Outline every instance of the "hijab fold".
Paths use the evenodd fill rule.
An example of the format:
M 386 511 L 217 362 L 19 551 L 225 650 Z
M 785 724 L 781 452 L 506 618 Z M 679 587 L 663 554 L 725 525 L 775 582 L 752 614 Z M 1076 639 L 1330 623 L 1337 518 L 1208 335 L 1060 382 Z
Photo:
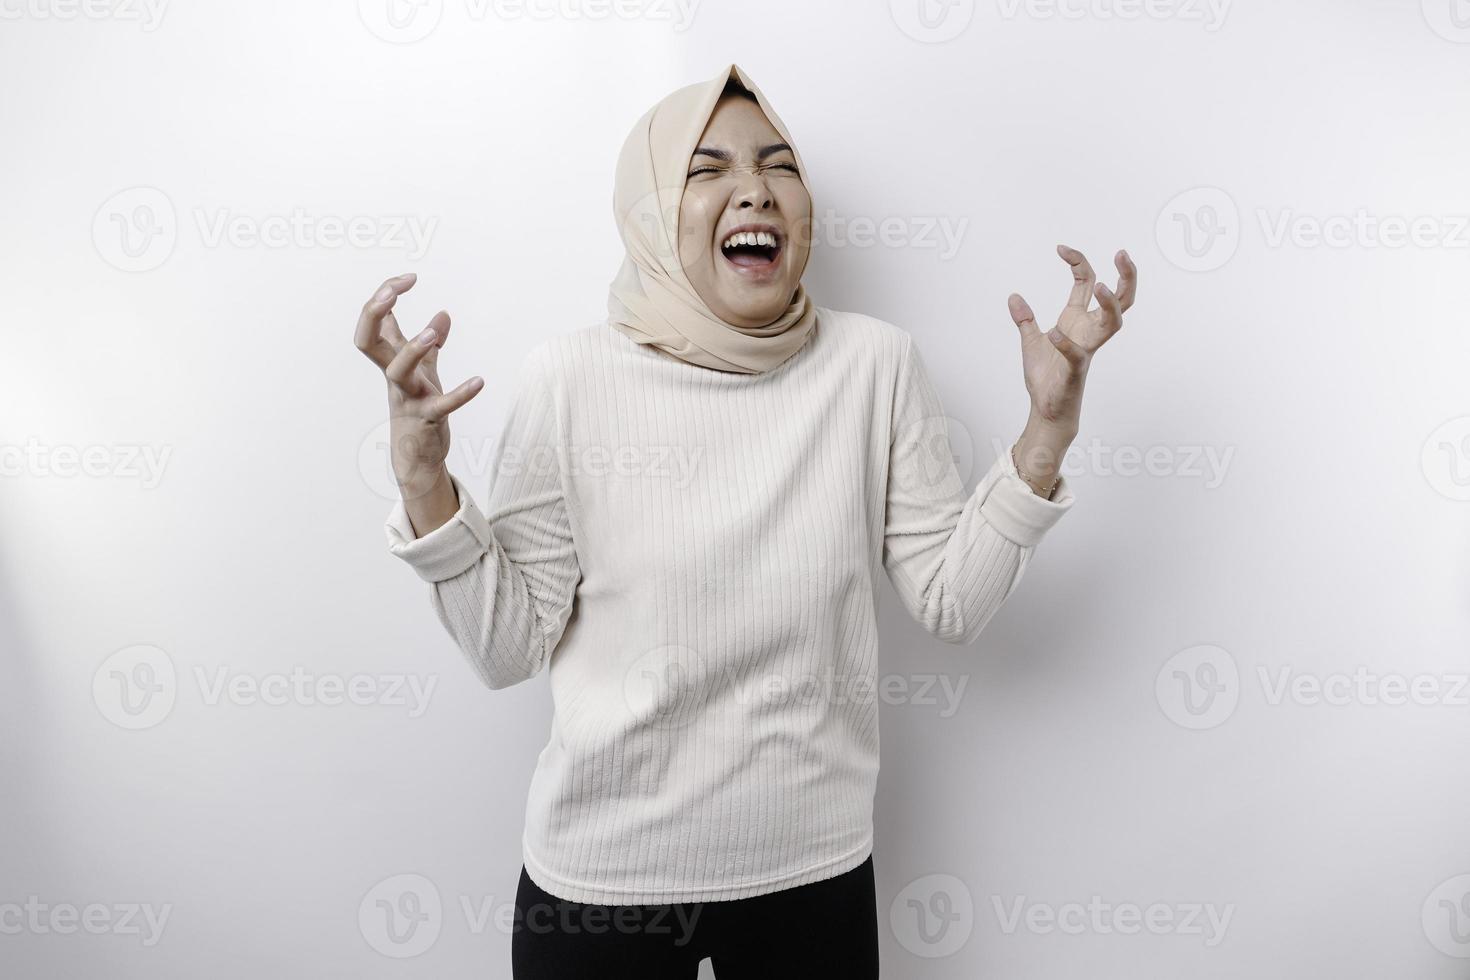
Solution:
M 786 128 L 758 88 L 736 64 L 731 64 L 712 79 L 676 90 L 658 103 L 637 122 L 622 148 L 615 173 L 614 212 L 627 253 L 608 293 L 609 323 L 637 343 L 651 345 L 693 365 L 753 375 L 779 366 L 802 347 L 817 324 L 816 308 L 799 283 L 786 310 L 771 323 L 755 328 L 735 327 L 713 313 L 688 281 L 679 258 L 679 213 L 691 157 L 727 82 L 733 78 L 754 94 L 761 110 L 793 152 L 804 187 L 807 173 Z

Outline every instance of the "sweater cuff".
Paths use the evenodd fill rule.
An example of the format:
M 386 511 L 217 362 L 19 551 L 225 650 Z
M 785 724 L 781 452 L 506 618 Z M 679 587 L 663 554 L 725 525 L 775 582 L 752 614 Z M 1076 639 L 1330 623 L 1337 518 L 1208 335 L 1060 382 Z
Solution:
M 422 537 L 416 538 L 403 501 L 396 502 L 387 520 L 385 528 L 390 552 L 410 564 L 421 578 L 432 583 L 459 575 L 477 561 L 490 548 L 493 537 L 488 523 L 461 482 L 451 474 L 450 478 L 460 505 L 458 511 L 445 523 Z
M 990 487 L 980 507 L 981 516 L 1003 536 L 1020 546 L 1035 546 L 1052 526 L 1072 507 L 1075 497 L 1065 477 L 1060 475 L 1050 501 L 1036 494 L 1018 474 L 1008 448 L 1001 452 L 981 485 Z

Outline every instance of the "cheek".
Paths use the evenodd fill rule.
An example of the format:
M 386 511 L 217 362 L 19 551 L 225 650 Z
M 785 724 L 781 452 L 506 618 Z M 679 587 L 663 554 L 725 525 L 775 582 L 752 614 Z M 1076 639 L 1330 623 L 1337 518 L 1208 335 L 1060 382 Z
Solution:
M 710 257 L 710 243 L 714 234 L 715 224 L 719 211 L 708 197 L 693 189 L 687 189 L 681 201 L 678 246 L 680 263 L 687 270 L 693 269 Z
M 809 222 L 811 214 L 811 198 L 804 185 L 795 176 L 781 181 L 776 190 L 776 196 L 781 209 L 791 223 L 796 224 Z
M 790 266 L 792 273 L 798 278 L 804 270 L 811 246 L 814 231 L 811 210 L 811 198 L 804 185 L 794 178 L 777 189 L 776 195 L 779 206 L 788 221 L 788 245 L 791 249 L 793 261 Z

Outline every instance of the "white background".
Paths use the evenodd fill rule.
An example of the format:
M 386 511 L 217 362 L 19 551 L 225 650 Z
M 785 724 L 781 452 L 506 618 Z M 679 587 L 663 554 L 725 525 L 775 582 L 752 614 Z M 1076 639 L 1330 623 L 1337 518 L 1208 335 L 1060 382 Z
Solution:
M 819 304 L 879 315 L 913 332 L 946 403 L 956 455 L 973 482 L 1026 418 L 1007 293 L 1021 290 L 1048 326 L 1069 284 L 1055 244 L 1081 247 L 1101 270 L 1125 246 L 1142 269 L 1138 305 L 1094 365 L 1071 475 L 1078 503 L 1039 548 L 1023 584 L 973 648 L 940 645 L 907 620 L 885 585 L 883 751 L 875 858 L 886 977 L 1463 977 L 1470 964 L 1467 596 L 1470 592 L 1470 401 L 1465 303 L 1470 283 L 1470 6 L 1445 0 L 1149 0 L 923 0 L 823 2 L 625 0 L 624 17 L 593 0 L 492 7 L 466 0 L 130 4 L 0 0 L 4 354 L 0 358 L 0 689 L 0 972 L 9 977 L 506 977 L 525 788 L 550 719 L 545 677 L 496 693 L 481 687 L 430 611 L 426 586 L 385 550 L 384 382 L 350 342 L 359 305 L 390 274 L 420 274 L 398 311 L 409 331 L 445 307 L 456 319 L 442 367 L 449 383 L 481 373 L 487 389 L 456 417 L 454 470 L 479 488 L 523 353 L 544 338 L 599 320 L 621 250 L 610 215 L 612 163 L 631 122 L 664 93 L 739 62 L 780 111 L 802 150 L 825 229 L 805 281 Z M 375 703 L 261 702 L 247 687 L 298 668 L 315 681 L 373 685 Z M 390 937 L 378 903 L 408 892 L 428 903 L 418 931 Z M 360 243 L 340 245 L 320 223 L 364 219 Z M 432 687 L 422 711 L 389 686 L 404 677 Z M 159 936 L 129 904 L 169 915 Z M 96 903 L 91 934 L 65 917 Z M 298 211 L 311 226 L 272 237 Z M 419 246 L 398 223 L 432 229 Z

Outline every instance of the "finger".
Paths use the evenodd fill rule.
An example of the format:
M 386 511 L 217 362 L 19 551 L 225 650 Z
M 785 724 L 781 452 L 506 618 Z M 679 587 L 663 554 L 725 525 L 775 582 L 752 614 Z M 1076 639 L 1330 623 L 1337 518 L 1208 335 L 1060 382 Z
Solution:
M 364 305 L 358 324 L 356 339 L 361 347 L 364 342 L 370 342 L 374 335 L 384 335 L 384 321 L 392 318 L 391 310 L 396 302 L 397 296 L 411 288 L 416 281 L 416 273 L 407 273 L 386 280 Z M 397 330 L 396 320 L 392 320 L 392 330 Z
M 384 370 L 389 381 L 397 385 L 412 397 L 424 394 L 427 382 L 417 370 L 418 364 L 432 347 L 436 339 L 435 331 L 427 327 L 423 332 L 401 348 Z M 437 395 L 437 388 L 432 391 Z
M 1067 306 L 1084 312 L 1088 309 L 1096 276 L 1090 264 L 1082 252 L 1065 245 L 1058 245 L 1057 250 L 1059 255 L 1071 268 L 1074 281 Z
M 426 412 L 428 419 L 436 421 L 443 418 L 460 408 L 482 390 L 484 383 L 482 378 L 477 376 L 469 379 L 451 391 L 433 398 L 428 404 Z
M 1059 325 L 1046 332 L 1045 336 L 1074 368 L 1080 368 L 1085 364 L 1087 355 L 1085 350 L 1066 336 Z
M 1116 292 L 1122 310 L 1126 311 L 1133 305 L 1137 283 L 1137 269 L 1126 250 L 1120 250 L 1115 257 L 1115 264 L 1119 273 L 1118 283 Z
M 416 274 L 408 273 L 385 281 L 363 306 L 356 327 L 354 339 L 355 346 L 367 356 L 384 368 L 390 363 L 397 349 L 384 335 L 384 319 L 388 316 L 398 296 L 412 287 L 416 279 Z M 394 320 L 393 329 L 398 329 Z
M 1104 342 L 1119 330 L 1122 326 L 1122 315 L 1123 311 L 1119 297 L 1103 283 L 1097 283 L 1095 290 L 1099 303 L 1100 324 L 1104 338 L 1099 343 Z
M 448 312 L 440 310 L 429 322 L 427 328 L 435 331 L 436 339 L 425 355 L 421 363 L 425 373 L 436 390 L 442 390 L 437 368 L 437 361 L 438 351 L 446 344 L 450 323 L 450 318 Z
M 1013 320 L 1019 329 L 1024 343 L 1040 333 L 1039 329 L 1034 318 L 1034 314 L 1029 305 L 1020 294 L 1012 293 L 1008 299 L 1008 307 Z

